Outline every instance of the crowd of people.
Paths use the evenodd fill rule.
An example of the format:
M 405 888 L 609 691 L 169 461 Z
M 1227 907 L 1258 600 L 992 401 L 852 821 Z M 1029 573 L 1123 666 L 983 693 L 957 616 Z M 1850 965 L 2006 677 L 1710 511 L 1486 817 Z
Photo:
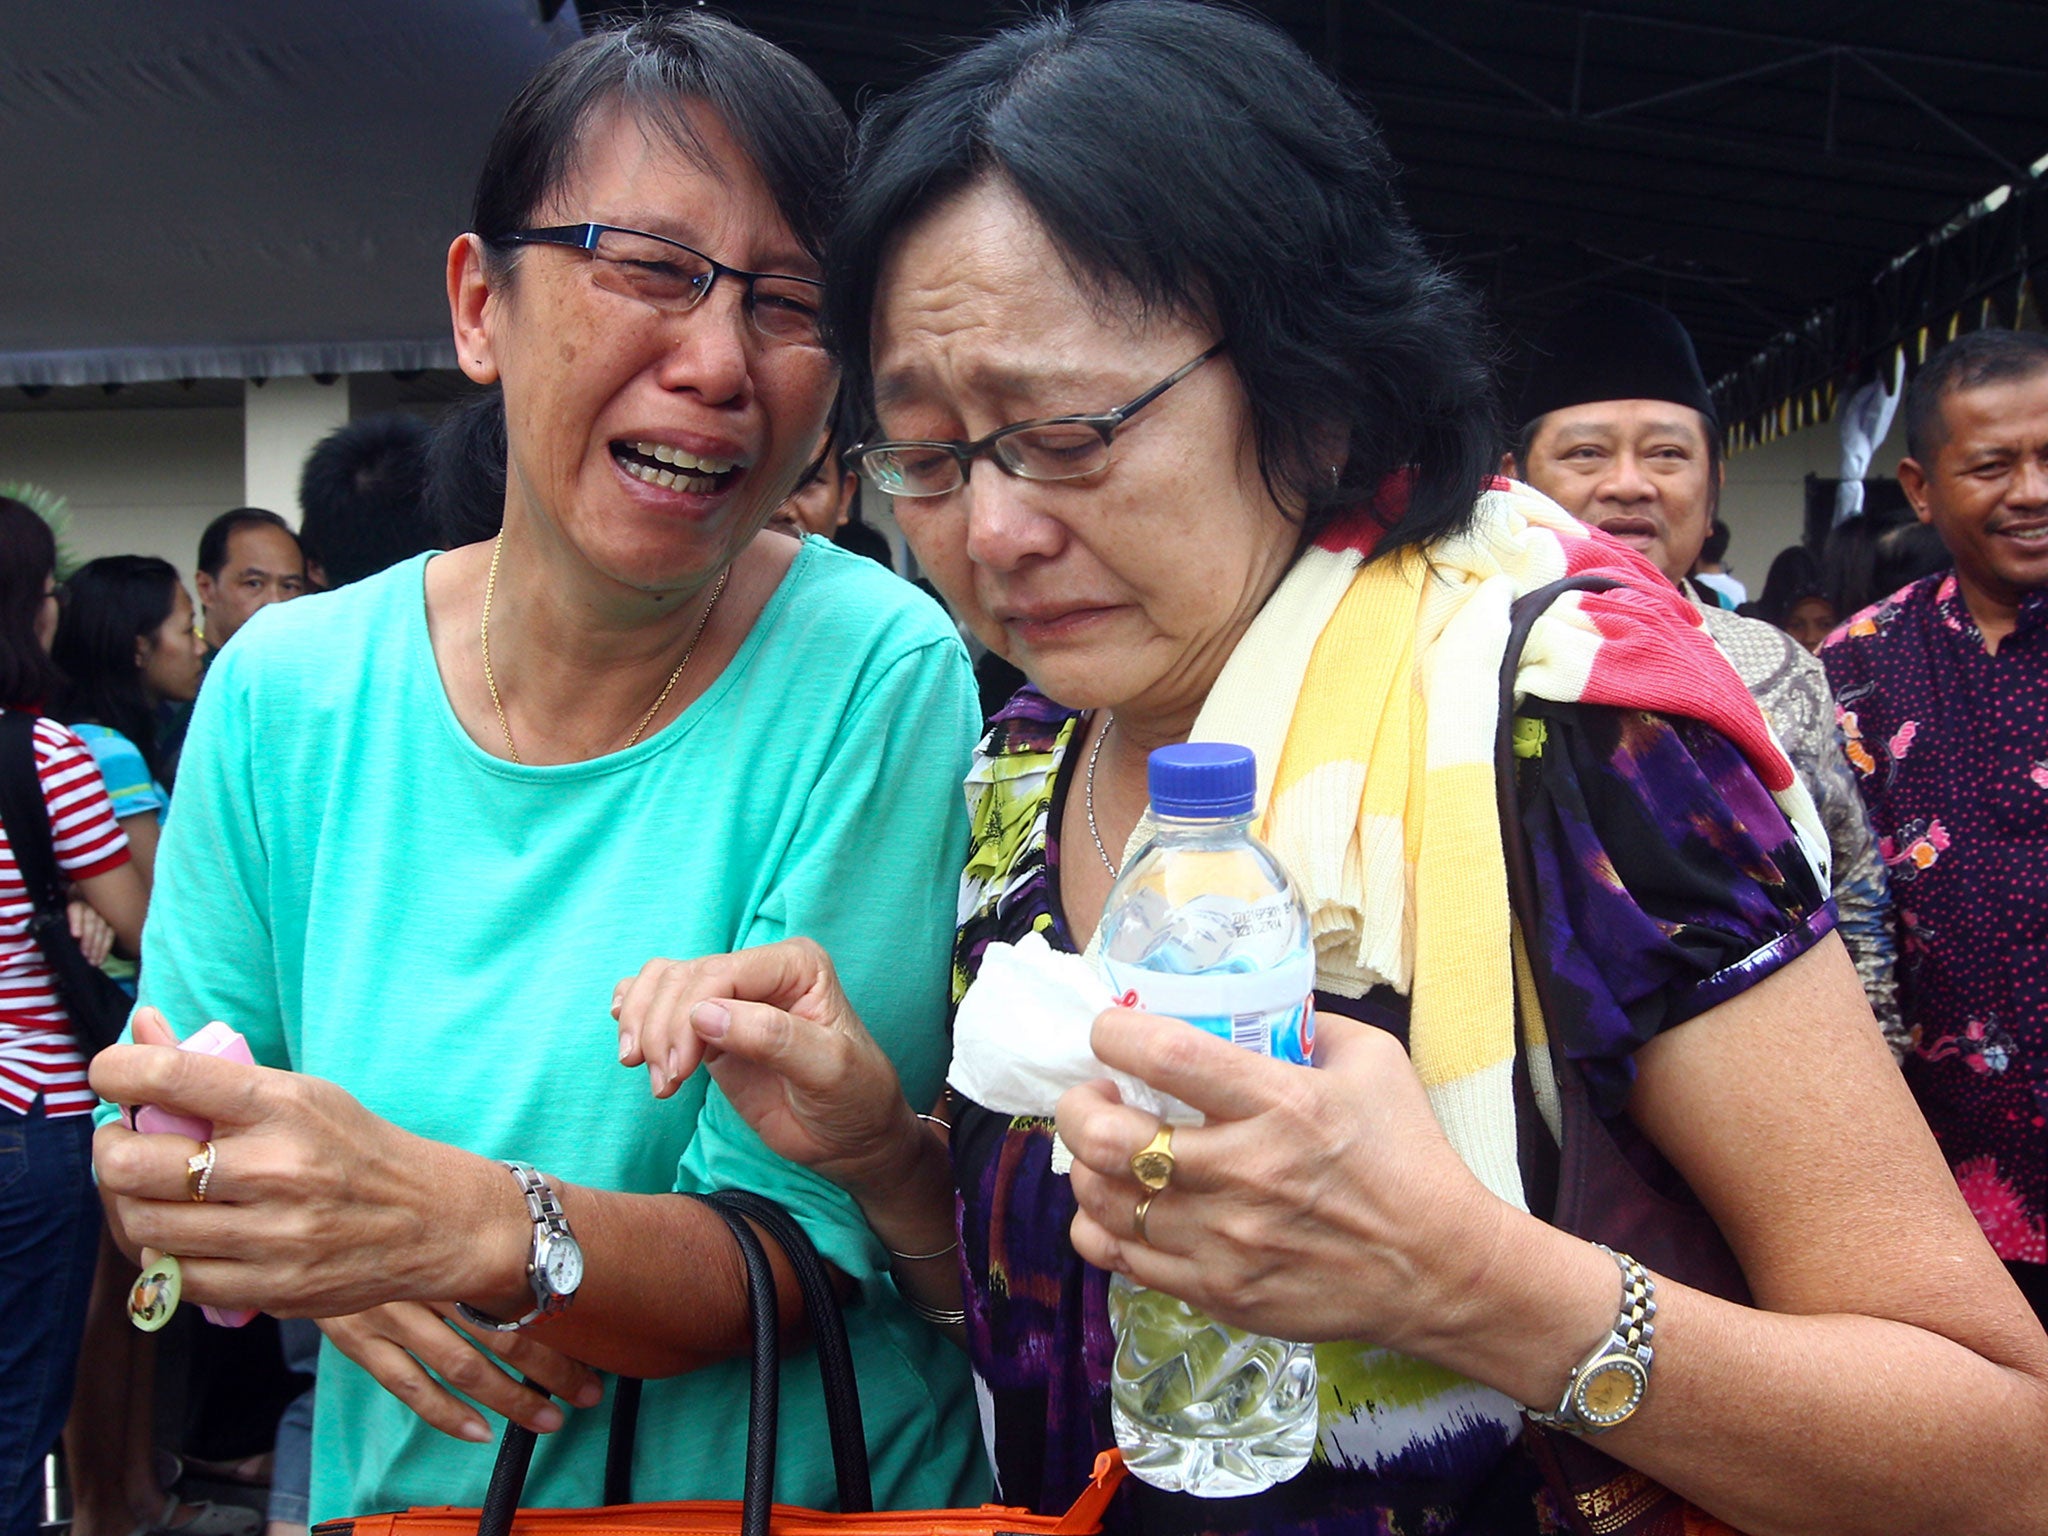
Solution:
M 276 1314 L 288 1359 L 318 1375 L 278 1428 L 269 1536 L 349 1513 L 481 1501 L 504 1423 L 538 1431 L 528 1502 L 596 1504 L 617 1380 L 639 1378 L 638 1498 L 730 1497 L 746 1444 L 747 1290 L 723 1220 L 687 1194 L 744 1188 L 785 1205 L 833 1267 L 856 1360 L 878 1506 L 1071 1505 L 1110 1446 L 1111 1274 L 1182 1297 L 1228 1323 L 1315 1345 L 1321 1419 L 1309 1468 L 1266 1493 L 1215 1501 L 1127 1482 L 1107 1514 L 1117 1532 L 2040 1531 L 2048 1518 L 2048 1078 L 2048 704 L 2048 335 L 1983 330 L 1928 358 L 1905 395 L 1907 529 L 1864 522 L 1776 559 L 1753 604 L 1727 567 L 1722 423 L 1688 335 L 1666 310 L 1618 295 L 1559 312 L 1506 399 L 1477 299 L 1424 248 L 1370 120 L 1276 28 L 1197 0 L 1119 0 L 1009 27 L 871 108 L 858 128 L 793 56 L 701 10 L 653 15 L 560 53 L 507 108 L 446 271 L 457 357 L 478 393 L 433 430 L 406 416 L 352 424 L 307 461 L 300 523 L 241 507 L 206 530 L 190 596 L 168 563 L 110 556 L 57 580 L 55 541 L 29 508 L 0 500 L 0 704 L 23 721 L 61 888 L 33 890 L 17 821 L 0 838 L 0 1272 L 4 1536 L 36 1527 L 43 1455 L 63 1429 L 82 1536 L 253 1536 L 256 1516 L 168 1491 L 153 1458 L 151 1352 L 122 1305 L 138 1260 L 175 1267 L 186 1302 Z M 1316 929 L 1315 1066 L 1259 1059 L 1175 1021 L 1111 1008 L 1053 1114 L 977 1103 L 948 1029 L 957 1008 L 1006 1006 L 1004 946 L 1095 954 L 1104 897 L 1145 836 L 1149 752 L 1193 739 L 1257 750 L 1262 832 L 1301 885 Z M 50 951 L 69 943 L 138 996 L 125 1042 L 91 1055 Z M 778 1498 L 829 1506 L 835 1472 L 822 1435 L 785 1437 Z M 1102 1079 L 1114 1070 L 1203 1112 L 1169 1132 Z M 255 1064 L 165 1049 L 216 1019 L 245 1037 Z M 861 490 L 889 499 L 917 585 L 858 514 Z M 138 1104 L 210 1121 L 205 1143 L 126 1124 Z M 790 1364 L 784 1417 L 820 1423 L 818 1377 Z M 1580 1390 L 1619 1361 L 1637 1385 L 1619 1409 Z M 788 1334 L 806 1322 L 778 1252 Z

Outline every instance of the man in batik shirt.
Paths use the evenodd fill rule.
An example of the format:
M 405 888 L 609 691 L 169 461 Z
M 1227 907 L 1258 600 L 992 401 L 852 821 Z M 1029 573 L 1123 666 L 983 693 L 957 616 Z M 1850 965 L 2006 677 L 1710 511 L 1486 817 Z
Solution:
M 1836 725 L 1834 703 L 1821 665 L 1777 627 L 1722 608 L 1687 579 L 1716 520 L 1723 465 L 1720 426 L 1690 337 L 1673 314 L 1647 301 L 1617 294 L 1601 296 L 1560 316 L 1537 345 L 1519 401 L 1517 447 L 1503 459 L 1503 472 L 1524 480 L 1579 519 L 1634 547 L 1685 592 L 1772 726 L 1815 802 L 1829 837 L 1832 885 L 1841 931 L 1875 1015 L 1896 1057 L 1903 1057 L 1906 1039 L 1894 995 L 1894 940 L 1884 867 Z
M 1986 1234 L 2043 1317 L 2048 1317 L 2048 975 L 2048 335 L 1986 331 L 1963 337 L 1932 358 L 1910 386 L 1903 406 L 1909 449 L 1898 476 L 1920 518 L 1938 530 L 1955 570 L 1922 578 L 1852 618 L 1822 646 L 1851 757 L 1890 871 L 1900 938 L 1901 1001 L 1909 1030 L 1908 1080 Z

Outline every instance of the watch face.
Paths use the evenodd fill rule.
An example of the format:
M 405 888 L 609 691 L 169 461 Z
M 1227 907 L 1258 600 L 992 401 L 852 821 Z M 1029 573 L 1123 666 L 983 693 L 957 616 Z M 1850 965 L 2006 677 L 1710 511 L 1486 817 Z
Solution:
M 1611 1427 L 1628 1418 L 1639 1404 L 1647 1385 L 1647 1373 L 1635 1358 L 1627 1356 L 1616 1356 L 1601 1360 L 1583 1375 L 1574 1392 L 1574 1403 L 1581 1418 L 1595 1427 Z
M 550 1236 L 543 1241 L 538 1259 L 539 1276 L 547 1289 L 553 1296 L 567 1298 L 577 1290 L 583 1277 L 583 1258 L 579 1246 L 573 1239 L 555 1236 Z

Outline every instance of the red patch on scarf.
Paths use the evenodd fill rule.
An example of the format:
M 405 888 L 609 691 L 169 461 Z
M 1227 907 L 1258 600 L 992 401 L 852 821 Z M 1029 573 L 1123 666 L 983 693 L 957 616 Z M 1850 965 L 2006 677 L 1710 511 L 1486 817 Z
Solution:
M 1596 531 L 1589 538 L 1565 540 L 1568 573 L 1606 575 L 1626 584 L 1608 591 L 1577 593 L 1581 608 L 1601 636 L 1582 701 L 1697 719 L 1737 745 L 1766 788 L 1777 794 L 1790 788 L 1795 778 L 1790 763 L 1773 740 L 1754 699 L 1707 632 L 1697 609 L 1642 554 Z

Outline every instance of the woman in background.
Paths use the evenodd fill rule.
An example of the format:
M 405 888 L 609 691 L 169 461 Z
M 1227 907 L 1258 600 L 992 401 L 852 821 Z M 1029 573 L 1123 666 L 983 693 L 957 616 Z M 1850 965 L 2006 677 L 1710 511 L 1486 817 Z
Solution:
M 64 676 L 56 712 L 93 754 L 146 897 L 153 878 L 157 845 L 173 775 L 158 732 L 159 709 L 166 703 L 188 704 L 197 697 L 207 646 L 196 630 L 194 607 L 174 567 L 160 558 L 118 554 L 94 560 L 76 570 L 63 585 L 51 657 Z M 79 1363 L 77 1392 L 65 1439 L 75 1536 L 123 1536 L 147 1529 L 183 1536 L 248 1536 L 258 1524 L 253 1512 L 230 1504 L 184 1503 L 162 1488 L 154 1459 L 155 1339 L 126 1325 L 125 1304 L 129 1266 L 103 1227 Z M 137 975 L 134 962 L 110 955 L 102 967 L 133 996 Z
M 102 1223 L 88 1167 L 94 1096 L 86 1080 L 86 1060 L 31 929 L 32 905 L 5 827 L 0 825 L 0 1318 L 0 1381 L 7 1384 L 0 1419 L 0 1536 L 35 1536 L 41 1516 L 42 1462 L 65 1422 Z M 19 501 L 0 497 L 0 707 L 33 717 L 33 760 L 58 868 L 131 954 L 139 943 L 145 893 L 90 753 L 77 736 L 46 714 L 62 680 L 48 653 L 58 622 L 55 539 L 39 515 Z M 91 940 L 86 914 L 73 902 L 72 927 L 92 960 L 105 957 L 105 926 Z

